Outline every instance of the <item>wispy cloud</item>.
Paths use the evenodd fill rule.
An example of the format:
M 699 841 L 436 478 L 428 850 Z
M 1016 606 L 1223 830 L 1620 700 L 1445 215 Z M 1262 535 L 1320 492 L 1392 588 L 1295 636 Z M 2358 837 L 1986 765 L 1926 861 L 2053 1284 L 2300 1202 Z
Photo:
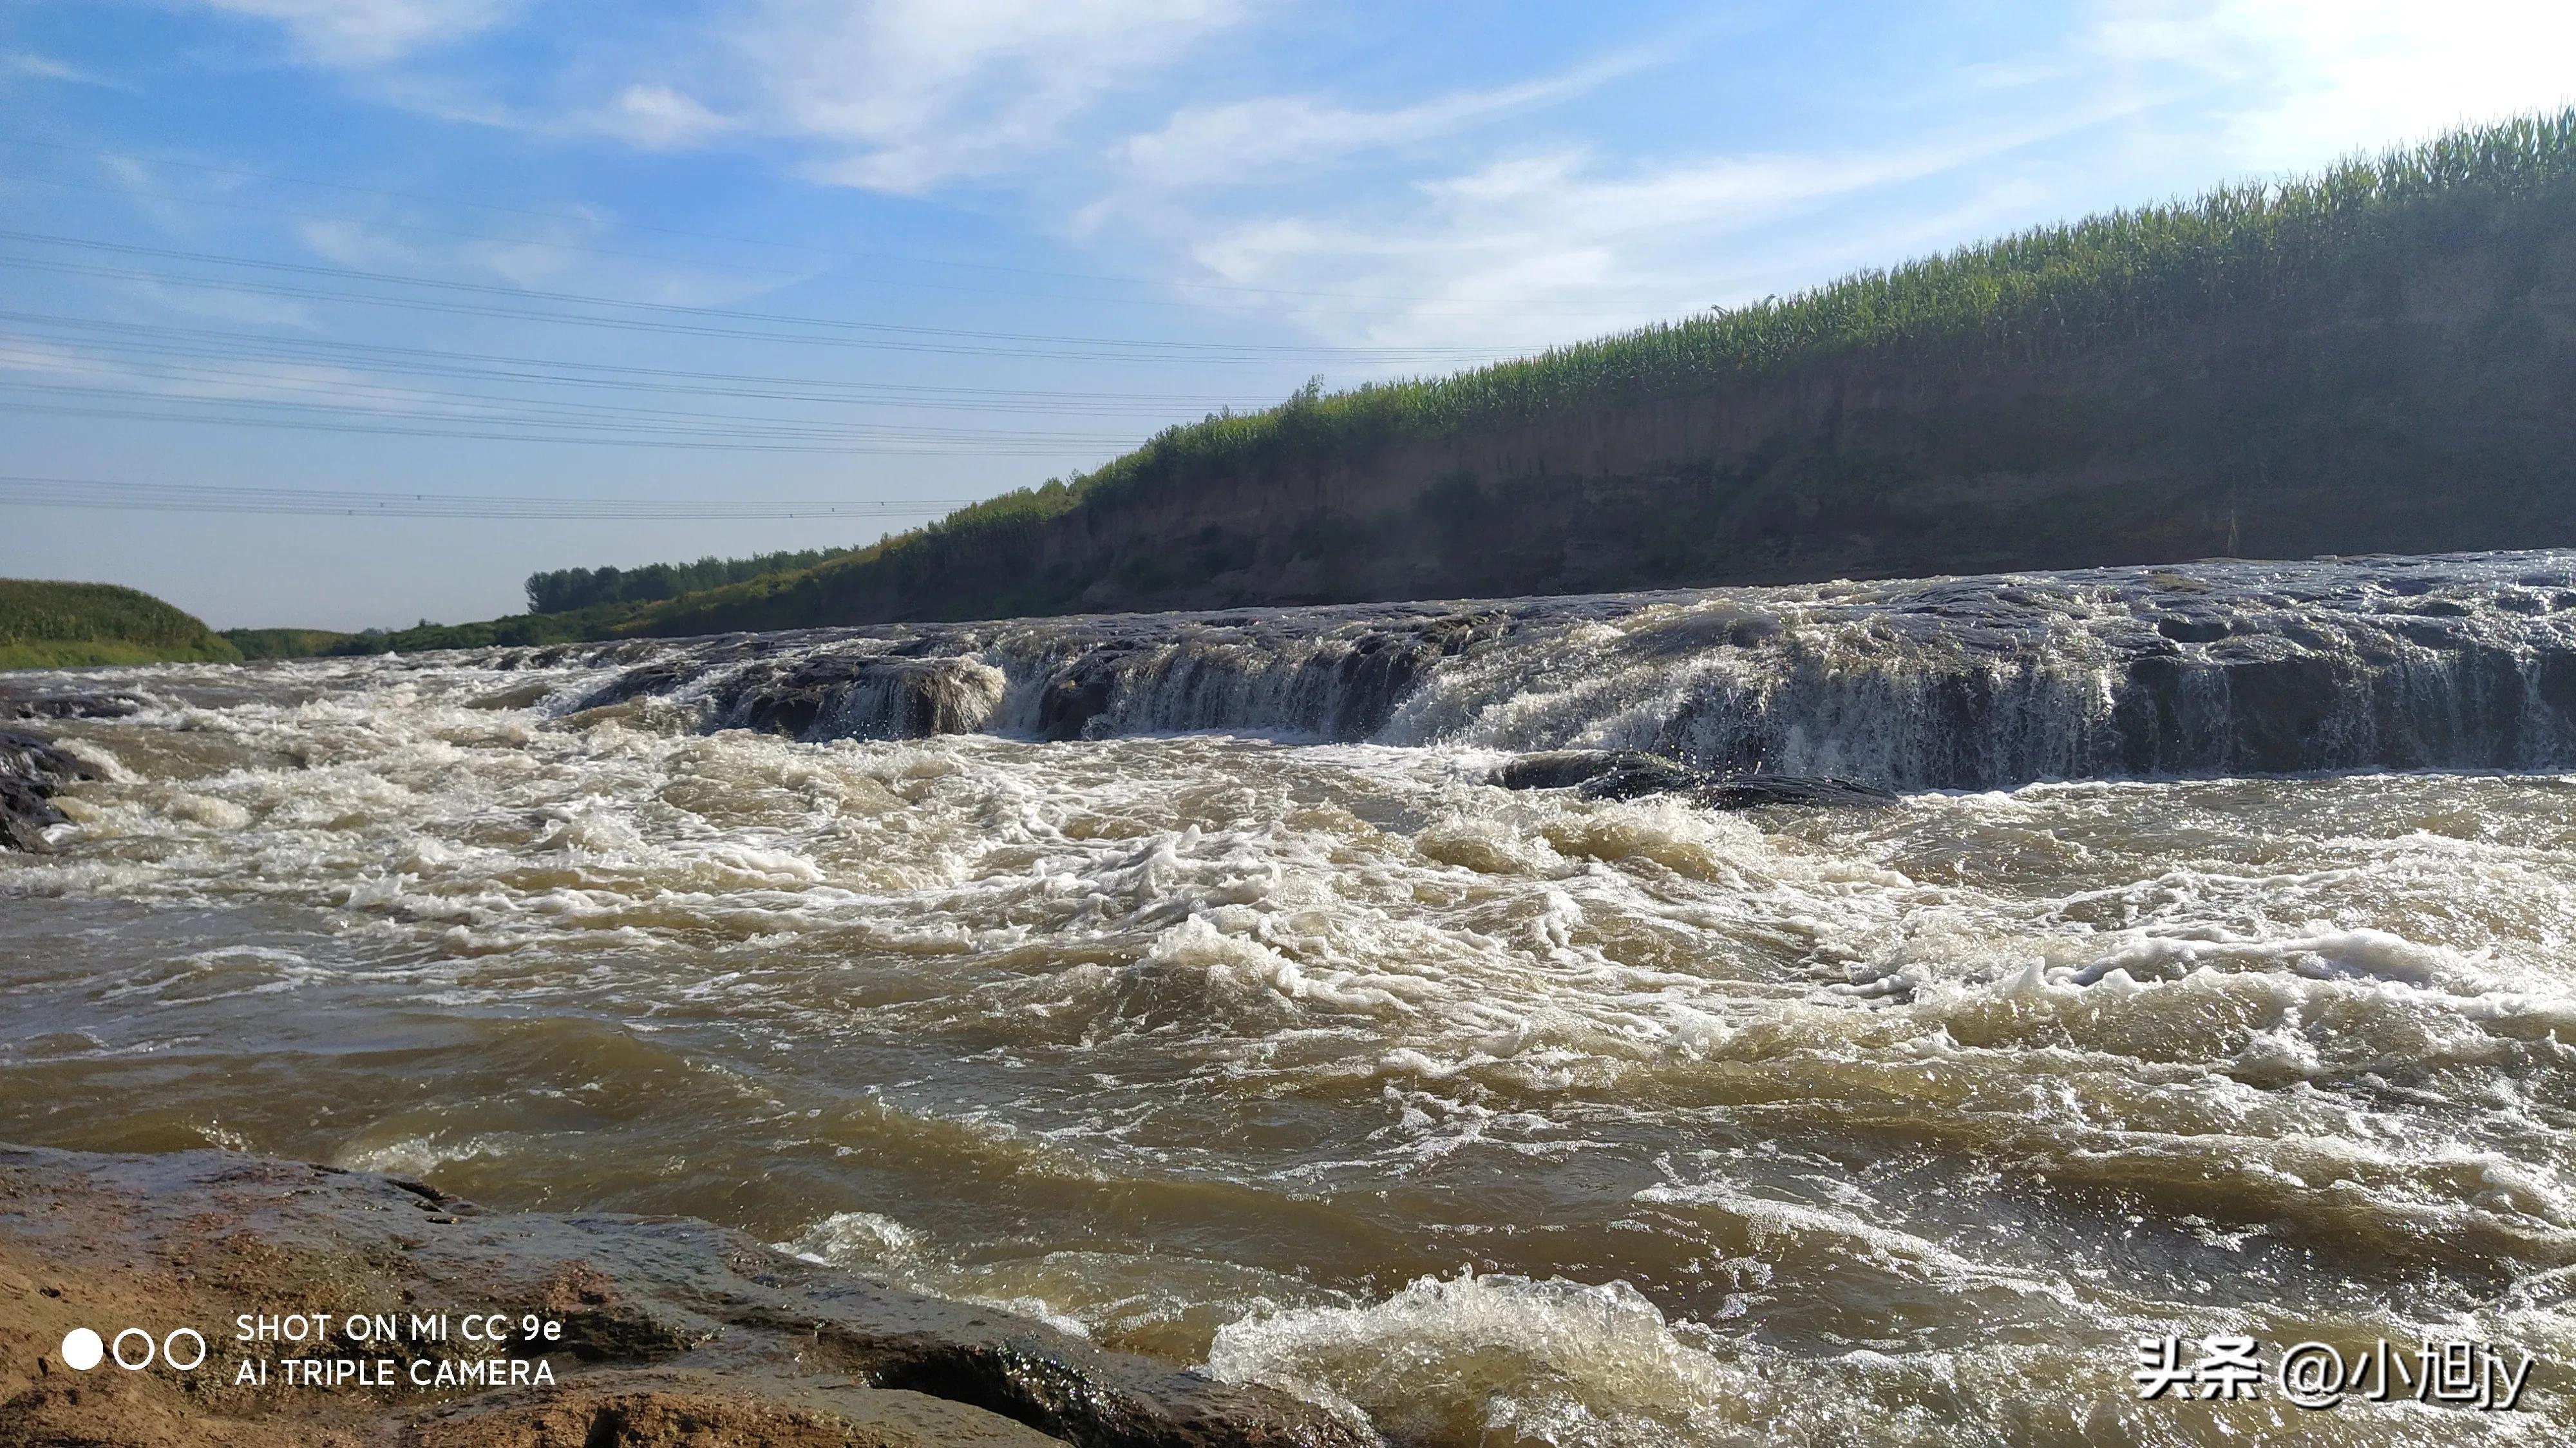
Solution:
M 1002 174 L 1066 149 L 1072 122 L 1106 98 L 1160 73 L 1210 37 L 1244 22 L 1256 9 L 1256 0 L 899 0 L 853 5 L 814 0 L 767 0 L 734 40 L 751 102 L 766 130 L 816 143 L 825 153 L 806 172 L 823 183 L 916 194 L 947 180 Z
M 1461 345 L 1511 348 L 1697 310 L 1825 279 L 1853 267 L 1992 227 L 2030 193 L 1998 159 L 2071 130 L 2101 123 L 2109 111 L 2073 111 L 2018 125 L 1983 125 L 1875 150 L 1706 156 L 1646 165 L 1581 146 L 1502 155 L 1454 174 L 1419 180 L 1397 197 L 1207 226 L 1208 217 L 1169 218 L 1183 255 L 1200 274 L 1233 286 L 1277 289 L 1285 312 L 1334 339 L 1373 345 Z M 1898 201 L 1893 193 L 1938 176 L 1968 178 L 1937 206 Z M 1866 222 L 1824 225 L 1871 197 L 1886 198 Z M 1926 210 L 1940 213 L 1938 226 L 1919 225 Z M 1389 299 L 1354 308 L 1352 297 Z
M 28 51 L 0 50 L 0 75 L 129 91 L 134 88 L 124 81 L 48 56 Z
M 1157 130 L 1127 138 L 1112 153 L 1127 182 L 1161 187 L 1270 184 L 1284 167 L 1305 168 L 1334 163 L 1362 153 L 1398 149 L 1463 132 L 1511 115 L 1577 96 L 1654 63 L 1652 57 L 1632 52 L 1589 62 L 1556 75 L 1495 88 L 1461 90 L 1410 105 L 1380 109 L 1351 108 L 1317 96 L 1276 96 L 1179 109 Z
M 299 301 L 273 298 L 258 294 L 147 281 L 127 281 L 116 284 L 126 294 L 172 312 L 204 319 L 244 322 L 309 331 L 320 331 L 309 305 Z
M 416 51 L 475 35 L 497 25 L 516 5 L 516 0 L 201 0 L 214 9 L 275 22 L 285 28 L 304 58 L 327 65 L 372 65 L 391 61 Z
M 2351 151 L 2416 140 L 2461 123 L 2576 100 L 2576 7 L 2559 0 L 2450 0 L 2440 5 L 2398 0 L 2103 0 L 2085 46 L 2115 70 L 2162 69 L 2201 81 L 2222 121 L 2221 140 L 2228 164 L 2272 170 L 2309 166 Z
M 121 191 L 130 205 L 166 234 L 188 235 L 194 220 L 184 207 L 173 205 L 157 193 L 162 187 L 161 178 L 153 168 L 138 159 L 108 153 L 98 158 L 98 164 L 113 185 Z
M 588 128 L 646 150 L 681 150 L 700 146 L 740 127 L 740 121 L 717 113 L 688 94 L 663 85 L 629 84 L 607 105 L 589 113 L 583 119 Z
M 810 277 L 808 273 L 775 270 L 761 276 L 707 270 L 600 247 L 615 231 L 615 219 L 597 208 L 573 205 L 560 216 L 522 219 L 514 236 L 495 235 L 456 240 L 437 232 L 405 234 L 399 225 L 374 225 L 346 218 L 301 220 L 293 235 L 312 255 L 339 266 L 423 277 L 505 283 L 519 288 L 576 290 L 584 295 L 647 303 L 692 306 L 731 304 Z

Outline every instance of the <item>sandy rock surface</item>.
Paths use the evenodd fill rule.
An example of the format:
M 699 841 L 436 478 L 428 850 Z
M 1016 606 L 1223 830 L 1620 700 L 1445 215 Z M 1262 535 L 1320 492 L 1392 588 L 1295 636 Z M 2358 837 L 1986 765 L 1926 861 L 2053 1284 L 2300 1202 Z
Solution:
M 698 1221 L 608 1214 L 490 1214 L 417 1182 L 218 1151 L 112 1156 L 0 1145 L 0 1435 L 0 1445 L 206 1445 L 210 1448 L 403 1444 L 426 1448 L 791 1445 L 1145 1448 L 1347 1448 L 1373 1439 L 1309 1405 L 1111 1352 L 1011 1314 L 928 1298 L 781 1255 L 742 1235 Z M 64 1361 L 64 1335 L 83 1326 L 109 1338 L 131 1326 L 159 1337 L 191 1328 L 206 1340 L 201 1366 L 75 1369 Z M 328 1313 L 333 1327 L 299 1342 L 237 1339 L 238 1317 Z M 452 1329 L 444 1341 L 350 1329 L 348 1314 L 441 1315 Z M 335 1362 L 380 1363 L 387 1385 L 292 1383 Z M 454 1331 L 468 1313 L 510 1324 L 503 1346 L 468 1343 Z M 508 1386 L 436 1386 L 439 1368 L 472 1363 Z M 529 1320 L 561 1326 L 528 1341 L 519 1328 Z M 267 1381 L 243 1382 L 245 1361 L 260 1364 Z

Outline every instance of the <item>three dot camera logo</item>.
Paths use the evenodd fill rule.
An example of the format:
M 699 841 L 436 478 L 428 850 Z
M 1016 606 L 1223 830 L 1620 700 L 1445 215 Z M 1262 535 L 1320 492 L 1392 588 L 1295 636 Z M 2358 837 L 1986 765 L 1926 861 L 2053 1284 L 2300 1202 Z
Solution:
M 218 1366 L 234 1386 L 296 1390 L 349 1388 L 428 1391 L 552 1386 L 555 1366 L 546 1355 L 571 1350 L 563 1321 L 543 1314 L 490 1311 L 432 1311 L 407 1314 L 296 1312 L 279 1315 L 245 1313 L 236 1318 L 226 1365 Z M 208 1340 L 194 1327 L 178 1327 L 161 1334 L 129 1325 L 105 1340 L 98 1330 L 82 1325 L 64 1334 L 59 1361 L 82 1374 L 109 1364 L 132 1373 L 156 1367 L 186 1375 L 209 1361 Z
M 203 1366 L 207 1356 L 206 1339 L 193 1328 L 180 1327 L 157 1338 L 145 1329 L 130 1326 L 119 1331 L 112 1340 L 103 1340 L 98 1332 L 86 1326 L 73 1328 L 62 1340 L 60 1357 L 64 1364 L 76 1371 L 89 1372 L 108 1360 L 126 1371 L 141 1371 L 159 1362 L 183 1374 Z

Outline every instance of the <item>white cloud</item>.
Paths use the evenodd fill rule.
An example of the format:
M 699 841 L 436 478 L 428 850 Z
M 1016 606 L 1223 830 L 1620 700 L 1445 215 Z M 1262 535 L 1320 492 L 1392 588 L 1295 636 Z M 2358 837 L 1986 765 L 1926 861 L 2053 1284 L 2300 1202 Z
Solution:
M 713 111 L 691 96 L 665 86 L 640 84 L 627 86 L 610 105 L 589 117 L 592 128 L 646 150 L 680 150 L 698 146 L 736 127 L 737 122 Z
M 439 272 L 485 273 L 519 287 L 533 287 L 555 280 L 578 267 L 596 276 L 603 268 L 583 265 L 580 251 L 605 230 L 604 218 L 586 209 L 559 219 L 531 220 L 524 239 L 478 238 L 432 249 L 397 238 L 380 229 L 346 219 L 309 219 L 298 224 L 297 235 L 311 252 L 335 264 L 360 270 L 406 273 Z
M 1069 124 L 1112 94 L 1159 74 L 1207 38 L 1244 21 L 1257 0 L 879 0 L 859 6 L 818 0 L 766 0 L 735 40 L 764 129 L 824 143 L 838 153 L 808 168 L 819 182 L 915 194 L 948 179 L 1011 171 L 1065 147 Z
M 121 289 L 175 312 L 189 316 L 225 321 L 244 322 L 314 331 L 320 330 L 310 308 L 304 302 L 288 299 L 275 299 L 258 294 L 147 281 L 121 282 Z
M 0 75 L 5 75 L 122 90 L 131 90 L 125 83 L 79 66 L 37 53 L 24 51 L 0 51 Z
M 2115 65 L 2172 67 L 2216 84 L 2231 164 L 2271 171 L 2306 169 L 2346 154 L 2424 139 L 2447 128 L 2576 100 L 2576 4 L 2552 0 L 2246 0 L 2110 0 L 2095 29 L 2094 47 Z
M 1285 166 L 1314 166 L 1369 151 L 1399 148 L 1454 134 L 1523 111 L 1577 95 L 1644 67 L 1645 57 L 1630 55 L 1595 62 L 1556 76 L 1493 89 L 1455 92 L 1413 105 L 1380 110 L 1352 109 L 1311 96 L 1276 96 L 1179 110 L 1158 130 L 1128 138 L 1113 153 L 1133 181 L 1161 187 L 1267 183 Z
M 2576 93 L 2576 3 L 2490 0 L 2103 0 L 2063 49 L 1994 57 L 1965 78 L 1924 77 L 1915 100 L 1951 118 L 1944 132 L 1875 150 L 1641 160 L 1604 146 L 1528 144 L 1437 173 L 1413 163 L 1349 172 L 1352 183 L 1240 215 L 1213 184 L 1246 175 L 1264 183 L 1301 166 L 1459 131 L 1544 98 L 1543 83 L 1448 97 L 1371 114 L 1290 97 L 1193 108 L 1117 152 L 1135 178 L 1170 177 L 1170 186 L 1116 185 L 1076 216 L 1079 232 L 1158 237 L 1198 275 L 1230 286 L 1273 289 L 1277 308 L 1320 336 L 1373 345 L 1526 345 L 1819 283 L 1856 266 L 1885 264 L 2048 218 L 2254 174 L 2302 170 L 2474 121 L 2565 103 Z M 2083 158 L 2038 144 L 2085 132 Z M 1384 181 L 1413 175 L 1393 198 Z
M 414 51 L 474 35 L 500 22 L 515 0 L 202 0 L 206 4 L 223 11 L 277 22 L 286 28 L 306 58 L 328 65 L 363 66 L 391 61 Z
M 298 222 L 295 229 L 299 238 L 312 253 L 339 266 L 368 270 L 400 269 L 417 265 L 422 259 L 417 251 L 354 220 L 313 218 Z
M 306 219 L 293 232 L 312 255 L 356 270 L 445 277 L 485 284 L 495 281 L 526 289 L 556 288 L 620 300 L 687 306 L 728 306 L 777 287 L 810 279 L 810 273 L 765 269 L 766 275 L 704 270 L 653 256 L 622 252 L 598 245 L 616 229 L 613 218 L 596 208 L 569 204 L 560 215 L 522 218 L 511 227 L 517 236 L 492 235 L 452 241 L 401 236 L 385 227 L 346 219 Z
M 1451 176 L 1417 182 L 1400 202 L 1318 215 L 1257 218 L 1214 230 L 1183 248 L 1200 272 L 1230 285 L 1317 293 L 1312 299 L 1282 302 L 1315 332 L 1355 345 L 1525 348 L 1828 280 L 1837 273 L 1986 230 L 2030 195 L 2008 170 L 1986 165 L 2006 154 L 2104 118 L 2100 112 L 2076 112 L 2021 126 L 1987 125 L 1880 151 L 1706 157 L 1654 165 L 1626 164 L 1581 147 L 1504 156 Z M 1971 177 L 1928 224 L 1917 209 L 1894 207 L 1842 227 L 1818 221 L 1877 193 L 1943 175 Z M 1355 309 L 1352 296 L 1405 299 Z M 1199 222 L 1185 216 L 1173 224 L 1185 234 Z

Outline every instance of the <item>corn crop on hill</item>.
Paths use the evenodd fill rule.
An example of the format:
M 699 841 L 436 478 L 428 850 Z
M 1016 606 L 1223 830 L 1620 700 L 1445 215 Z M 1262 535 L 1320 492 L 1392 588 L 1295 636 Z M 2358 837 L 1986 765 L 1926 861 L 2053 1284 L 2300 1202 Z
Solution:
M 1442 379 L 1380 384 L 1174 428 L 1091 474 L 1012 493 L 834 562 L 648 605 L 615 632 L 668 634 L 877 621 L 1588 591 L 2264 556 L 2576 545 L 2576 109 L 2468 131 L 2301 180 L 2221 188 L 2198 199 L 2098 216 L 1836 281 L 1782 301 L 1680 321 Z
M 138 590 L 108 584 L 0 579 L 0 670 L 187 661 L 237 661 L 242 654 L 195 617 Z

